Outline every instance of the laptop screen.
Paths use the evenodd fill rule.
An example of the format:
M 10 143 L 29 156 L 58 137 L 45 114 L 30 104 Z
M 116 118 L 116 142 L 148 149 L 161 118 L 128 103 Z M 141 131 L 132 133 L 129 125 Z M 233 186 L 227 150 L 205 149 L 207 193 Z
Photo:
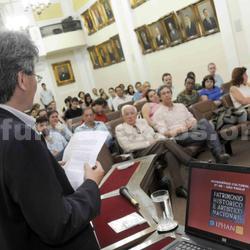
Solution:
M 202 163 L 192 163 L 190 168 L 189 185 L 189 196 L 187 208 L 185 232 L 192 233 L 198 236 L 206 238 L 223 243 L 229 246 L 245 249 L 250 246 L 250 169 L 243 167 Z

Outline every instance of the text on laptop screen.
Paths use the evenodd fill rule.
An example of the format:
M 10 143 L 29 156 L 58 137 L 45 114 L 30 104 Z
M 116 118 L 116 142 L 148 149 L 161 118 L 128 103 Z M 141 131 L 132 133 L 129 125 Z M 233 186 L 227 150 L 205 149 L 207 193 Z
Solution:
M 190 192 L 187 226 L 210 233 L 245 243 L 249 243 L 250 229 L 250 174 L 246 173 L 241 173 L 209 169 L 193 168 L 191 172 Z

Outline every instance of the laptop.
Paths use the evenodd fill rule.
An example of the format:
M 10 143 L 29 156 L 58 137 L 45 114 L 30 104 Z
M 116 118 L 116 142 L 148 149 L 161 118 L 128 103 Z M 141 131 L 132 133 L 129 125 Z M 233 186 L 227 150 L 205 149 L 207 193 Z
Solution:
M 227 249 L 240 249 L 245 250 L 250 249 L 250 168 L 246 167 L 207 163 L 203 162 L 193 162 L 190 164 L 189 177 L 189 194 L 186 211 L 185 233 L 183 237 L 175 241 L 163 249 L 173 250 L 188 249 L 214 249 L 218 250 Z

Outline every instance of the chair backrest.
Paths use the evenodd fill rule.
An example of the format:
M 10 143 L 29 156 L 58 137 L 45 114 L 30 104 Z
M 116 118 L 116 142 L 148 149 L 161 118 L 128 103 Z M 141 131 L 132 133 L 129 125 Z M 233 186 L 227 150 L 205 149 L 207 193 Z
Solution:
M 190 112 L 194 115 L 197 120 L 199 120 L 203 118 L 205 118 L 209 120 L 211 119 L 213 115 L 213 111 L 217 109 L 217 107 L 213 101 L 209 100 L 205 101 L 199 102 L 195 104 L 194 104 L 190 107 L 189 108 Z
M 227 94 L 223 96 L 221 100 L 222 100 L 222 103 L 225 108 L 233 107 L 233 103 L 231 98 L 229 94 Z
M 230 90 L 230 88 L 232 85 L 232 83 L 230 82 L 228 82 L 223 84 L 222 83 L 221 87 L 223 90 L 224 94 L 228 94 Z
M 121 117 L 121 111 L 119 110 L 117 111 L 106 113 L 106 115 L 108 119 L 108 121 L 116 120 L 117 119 Z
M 118 110 L 121 110 L 123 106 L 128 105 L 133 105 L 134 101 L 131 101 L 123 103 L 119 105 L 118 106 Z
M 79 126 L 80 124 L 81 126 L 82 120 L 82 116 L 78 116 L 80 117 L 71 118 L 73 119 L 68 119 L 67 122 L 68 128 L 73 132 L 75 128 Z
M 109 129 L 112 135 L 112 137 L 116 138 L 115 137 L 115 130 L 116 126 L 122 123 L 123 123 L 123 118 L 121 118 L 123 117 L 119 118 L 115 120 L 110 121 L 105 124 Z
M 148 102 L 146 101 L 141 101 L 139 102 L 138 102 L 135 104 L 134 105 L 137 109 L 138 112 L 141 112 L 141 110 L 144 104 Z

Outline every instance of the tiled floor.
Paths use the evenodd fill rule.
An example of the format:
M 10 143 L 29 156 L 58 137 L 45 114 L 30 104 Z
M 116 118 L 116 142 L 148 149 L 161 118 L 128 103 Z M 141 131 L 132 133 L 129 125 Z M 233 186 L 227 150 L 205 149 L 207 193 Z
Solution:
M 230 159 L 230 164 L 234 165 L 249 166 L 250 168 L 250 141 L 236 141 L 232 143 L 233 155 Z M 178 198 L 173 195 L 173 202 L 172 204 L 175 217 L 179 224 L 183 225 L 185 224 L 185 220 L 186 200 L 184 199 Z M 207 152 L 202 153 L 199 157 L 200 160 L 206 160 L 213 159 L 210 153 L 210 152 L 205 151 Z M 185 173 L 185 170 L 182 171 Z

